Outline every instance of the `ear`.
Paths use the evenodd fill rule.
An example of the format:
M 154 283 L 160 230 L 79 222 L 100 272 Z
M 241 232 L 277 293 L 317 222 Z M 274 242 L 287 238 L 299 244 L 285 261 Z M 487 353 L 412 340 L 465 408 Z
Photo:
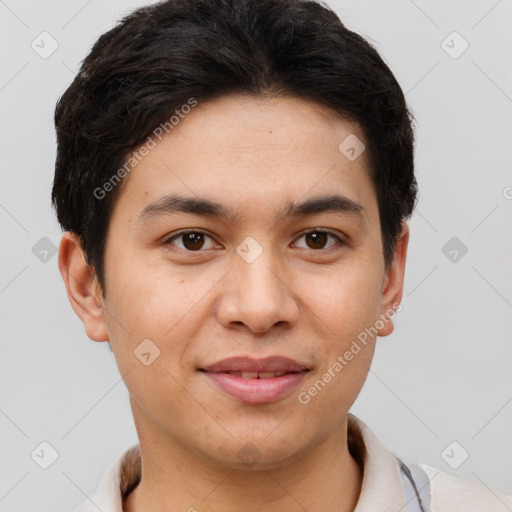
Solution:
M 64 281 L 71 306 L 83 323 L 88 337 L 94 341 L 109 341 L 106 325 L 102 293 L 95 274 L 89 267 L 85 259 L 78 237 L 70 232 L 64 232 L 60 244 L 58 262 L 60 272 Z
M 386 272 L 383 287 L 380 316 L 382 327 L 378 329 L 378 336 L 386 336 L 392 333 L 394 329 L 392 317 L 395 311 L 402 309 L 400 303 L 402 298 L 406 259 L 409 239 L 409 229 L 407 223 L 403 222 L 400 234 L 396 244 L 393 260 Z

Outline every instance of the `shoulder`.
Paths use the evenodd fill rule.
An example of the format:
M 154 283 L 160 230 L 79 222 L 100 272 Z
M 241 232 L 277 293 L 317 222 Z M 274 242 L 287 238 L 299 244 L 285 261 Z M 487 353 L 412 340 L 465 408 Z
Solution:
M 475 482 L 459 478 L 431 466 L 420 464 L 420 466 L 427 474 L 430 481 L 431 507 L 431 512 L 512 512 L 512 497 L 499 492 L 489 487 L 484 482 Z
M 103 477 L 98 487 L 92 496 L 88 497 L 87 501 L 72 511 L 74 512 L 122 512 L 122 506 L 123 498 L 140 482 L 141 468 L 141 460 L 140 447 L 137 443 L 129 448 L 114 460 Z

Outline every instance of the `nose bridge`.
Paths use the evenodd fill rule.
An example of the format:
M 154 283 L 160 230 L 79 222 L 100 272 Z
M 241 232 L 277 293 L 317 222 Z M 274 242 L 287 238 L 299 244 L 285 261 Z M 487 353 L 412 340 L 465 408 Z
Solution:
M 253 238 L 247 237 L 236 249 L 237 254 L 234 258 L 233 269 L 230 273 L 230 284 L 222 299 L 222 305 L 219 311 L 222 323 L 242 322 L 255 332 L 262 332 L 269 329 L 278 322 L 293 322 L 297 316 L 297 307 L 291 291 L 286 285 L 284 276 L 279 276 L 281 267 L 275 253 L 269 245 L 264 246 Z

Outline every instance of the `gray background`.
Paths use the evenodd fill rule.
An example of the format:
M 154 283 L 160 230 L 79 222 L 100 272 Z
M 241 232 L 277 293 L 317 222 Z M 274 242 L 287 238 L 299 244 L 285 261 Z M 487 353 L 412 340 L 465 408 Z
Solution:
M 353 409 L 391 450 L 408 460 L 421 461 L 512 495 L 512 424 L 511 345 L 512 271 L 511 258 L 512 208 L 511 141 L 512 115 L 512 4 L 511 0 L 451 1 L 400 0 L 330 2 L 347 26 L 370 38 L 398 77 L 417 120 L 417 170 L 421 197 L 411 225 L 412 232 L 402 312 L 397 317 L 395 334 L 380 340 L 370 376 Z M 94 41 L 122 15 L 147 1 L 85 0 L 52 1 L 0 0 L 1 60 L 0 95 L 1 113 L 1 165 L 0 218 L 2 233 L 2 263 L 0 270 L 1 348 L 0 369 L 0 509 L 13 512 L 71 510 L 93 492 L 107 467 L 122 451 L 137 440 L 125 389 L 107 344 L 90 342 L 69 304 L 51 247 L 59 244 L 60 231 L 49 204 L 56 145 L 52 117 L 56 99 L 64 92 Z M 60 456 L 47 470 L 41 468 L 30 456 L 43 440 L 51 444 Z M 56 52 L 44 59 L 30 47 L 33 40 L 42 47 L 40 32 L 46 31 L 59 43 Z M 457 31 L 470 46 L 462 55 L 453 58 L 463 47 L 463 41 L 450 33 Z M 45 52 L 51 48 L 51 40 L 45 39 Z M 466 450 L 470 457 L 456 469 L 463 459 Z

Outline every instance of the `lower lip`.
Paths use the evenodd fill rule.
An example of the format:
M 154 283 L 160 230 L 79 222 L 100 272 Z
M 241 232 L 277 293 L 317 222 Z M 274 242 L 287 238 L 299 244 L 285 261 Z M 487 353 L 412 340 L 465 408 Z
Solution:
M 302 372 L 286 374 L 279 377 L 264 379 L 246 379 L 232 374 L 207 372 L 202 372 L 209 379 L 215 383 L 218 387 L 228 394 L 239 400 L 247 403 L 256 404 L 274 402 L 283 398 L 290 394 L 300 383 L 308 372 Z

